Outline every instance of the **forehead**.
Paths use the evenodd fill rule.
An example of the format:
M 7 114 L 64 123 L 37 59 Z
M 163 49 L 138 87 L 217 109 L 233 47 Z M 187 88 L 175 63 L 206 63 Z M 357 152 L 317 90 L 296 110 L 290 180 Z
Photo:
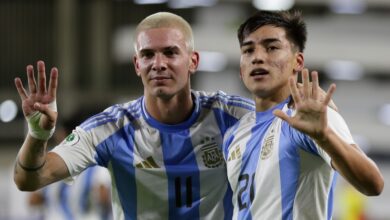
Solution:
M 186 46 L 185 42 L 186 43 L 184 35 L 179 29 L 171 28 L 151 28 L 153 29 L 148 29 L 140 31 L 136 39 L 136 43 L 138 50 L 147 49 L 157 49 L 169 47 L 174 47 L 185 48 Z
M 257 42 L 261 42 L 268 39 L 276 39 L 282 42 L 286 42 L 287 43 L 289 42 L 286 36 L 286 32 L 283 28 L 270 25 L 266 25 L 259 28 L 244 38 L 244 42 L 250 42 L 248 41 Z

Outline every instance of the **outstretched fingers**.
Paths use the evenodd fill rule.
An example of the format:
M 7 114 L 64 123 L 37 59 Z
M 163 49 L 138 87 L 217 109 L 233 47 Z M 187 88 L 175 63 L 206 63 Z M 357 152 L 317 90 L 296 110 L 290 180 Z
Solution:
M 314 71 L 312 73 L 311 71 L 312 81 L 312 95 L 313 99 L 318 99 L 319 93 L 319 85 L 318 72 Z
M 26 68 L 27 75 L 28 81 L 29 90 L 30 94 L 34 94 L 37 93 L 37 86 L 35 78 L 34 69 L 34 67 L 32 65 L 28 65 Z
M 47 93 L 46 92 L 46 80 L 45 67 L 45 63 L 43 61 L 39 61 L 37 62 L 38 76 L 38 93 L 43 94 Z
M 49 85 L 48 94 L 55 99 L 56 98 L 56 94 L 58 83 L 58 69 L 56 68 L 52 68 L 51 71 Z
M 308 68 L 307 70 L 306 68 L 302 70 L 302 76 L 303 90 L 303 94 L 304 96 L 302 97 L 306 98 L 310 97 L 310 84 L 309 73 Z
M 27 92 L 26 91 L 23 86 L 23 84 L 20 78 L 18 77 L 16 78 L 15 79 L 15 85 L 19 95 L 21 97 L 22 101 L 28 98 Z
M 329 88 L 326 94 L 324 101 L 324 105 L 327 105 L 325 106 L 329 105 L 330 102 L 334 92 L 336 89 L 336 85 L 333 83 L 332 83 Z
M 301 102 L 301 98 L 298 90 L 296 81 L 293 75 L 289 78 L 289 82 L 291 94 L 293 99 L 296 104 Z

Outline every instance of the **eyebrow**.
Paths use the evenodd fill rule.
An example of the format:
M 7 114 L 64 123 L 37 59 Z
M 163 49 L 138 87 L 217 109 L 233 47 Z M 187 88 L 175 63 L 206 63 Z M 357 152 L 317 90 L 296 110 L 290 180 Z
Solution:
M 149 52 L 160 51 L 158 50 L 165 51 L 170 50 L 174 51 L 178 51 L 180 50 L 178 46 L 168 46 L 161 49 L 159 49 L 155 50 L 157 49 L 145 48 L 140 50 L 139 53 L 141 54 Z
M 260 44 L 269 44 L 275 42 L 280 42 L 282 41 L 277 38 L 267 38 L 262 40 L 261 39 Z M 249 41 L 244 41 L 241 45 L 241 47 L 248 46 L 255 44 L 255 42 L 251 40 Z

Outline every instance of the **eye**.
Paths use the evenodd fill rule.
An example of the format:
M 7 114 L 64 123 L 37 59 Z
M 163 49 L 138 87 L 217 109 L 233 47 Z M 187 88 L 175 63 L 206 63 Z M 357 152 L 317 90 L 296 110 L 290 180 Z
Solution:
M 149 59 L 153 57 L 154 55 L 155 54 L 151 51 L 145 51 L 141 53 L 141 57 Z
M 246 48 L 243 48 L 242 51 L 243 54 L 248 54 L 253 53 L 254 49 L 250 47 Z
M 279 49 L 277 46 L 268 46 L 267 49 L 268 52 L 271 52 L 276 50 Z
M 174 55 L 176 53 L 172 50 L 165 50 L 164 53 L 165 56 L 170 57 Z

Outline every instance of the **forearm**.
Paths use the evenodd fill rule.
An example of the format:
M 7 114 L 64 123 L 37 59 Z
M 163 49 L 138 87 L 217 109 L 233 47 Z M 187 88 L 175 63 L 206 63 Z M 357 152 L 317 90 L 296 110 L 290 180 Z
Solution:
M 328 129 L 324 137 L 319 140 L 315 140 L 319 146 L 321 146 L 328 154 L 331 158 L 333 167 L 357 189 L 362 193 L 366 195 L 378 195 L 382 192 L 384 183 L 383 178 L 378 168 L 375 163 L 362 152 L 357 146 L 351 145 L 342 140 L 332 129 Z
M 47 141 L 40 140 L 33 138 L 28 134 L 17 156 L 14 171 L 14 180 L 20 190 L 28 190 L 26 191 L 34 190 L 40 187 L 40 183 L 41 175 L 43 171 L 46 164 L 46 151 Z

